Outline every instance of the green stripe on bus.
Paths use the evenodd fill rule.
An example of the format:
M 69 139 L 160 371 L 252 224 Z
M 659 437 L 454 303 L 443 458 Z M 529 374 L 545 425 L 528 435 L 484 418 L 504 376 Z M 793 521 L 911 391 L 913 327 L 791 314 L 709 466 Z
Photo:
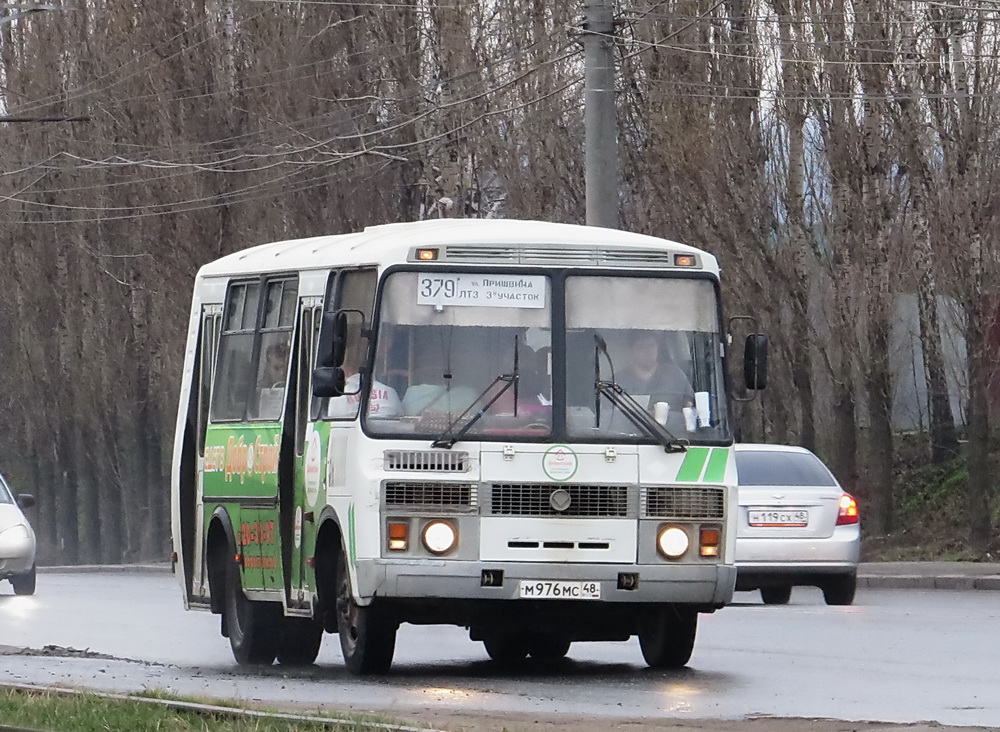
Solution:
M 728 448 L 716 448 L 712 450 L 703 480 L 706 482 L 723 482 L 725 477 L 726 469 L 728 463 L 729 453 Z
M 677 481 L 682 482 L 696 482 L 700 477 L 704 466 L 710 452 L 709 448 L 696 447 L 692 447 L 687 449 L 684 460 L 677 474 Z

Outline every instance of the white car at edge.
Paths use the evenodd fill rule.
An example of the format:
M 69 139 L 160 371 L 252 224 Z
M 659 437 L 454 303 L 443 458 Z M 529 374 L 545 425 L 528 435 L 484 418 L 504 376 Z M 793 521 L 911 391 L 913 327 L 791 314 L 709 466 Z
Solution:
M 831 472 L 817 456 L 805 448 L 784 445 L 735 444 L 739 500 L 738 530 L 736 540 L 737 590 L 759 590 L 764 604 L 787 604 L 793 586 L 818 585 L 828 605 L 851 605 L 854 599 L 860 548 L 860 527 L 858 505 L 855 499 L 843 490 Z
M 36 584 L 36 568 L 35 564 L 36 544 L 36 537 L 22 510 L 35 504 L 35 498 L 28 494 L 14 494 L 10 489 L 5 479 L 0 474 L 0 580 L 10 580 L 16 595 L 34 595 Z

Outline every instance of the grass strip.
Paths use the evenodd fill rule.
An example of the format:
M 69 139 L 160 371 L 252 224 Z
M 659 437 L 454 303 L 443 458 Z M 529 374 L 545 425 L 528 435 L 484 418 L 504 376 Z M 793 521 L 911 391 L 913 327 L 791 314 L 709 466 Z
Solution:
M 289 714 L 273 714 L 175 698 L 164 699 L 157 694 L 149 694 L 150 698 L 130 697 L 48 689 L 0 687 L 0 730 L 37 730 L 41 732 L 109 732 L 118 730 L 168 732 L 319 732 L 370 732 L 377 730 L 417 731 L 417 728 L 367 720 L 324 719 L 314 716 L 304 718 Z

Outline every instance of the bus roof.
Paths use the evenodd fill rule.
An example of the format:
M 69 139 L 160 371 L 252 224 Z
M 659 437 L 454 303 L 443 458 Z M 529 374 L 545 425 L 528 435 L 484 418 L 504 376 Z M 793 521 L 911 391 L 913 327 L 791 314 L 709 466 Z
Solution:
M 378 264 L 384 266 L 406 262 L 409 252 L 416 248 L 444 247 L 461 245 L 501 248 L 499 253 L 491 251 L 488 263 L 505 264 L 513 263 L 502 259 L 503 252 L 508 250 L 549 248 L 565 252 L 624 251 L 666 252 L 699 255 L 702 271 L 719 272 L 714 256 L 694 247 L 653 236 L 591 226 L 523 220 L 491 219 L 437 219 L 427 221 L 388 224 L 369 227 L 360 232 L 280 241 L 254 246 L 225 256 L 203 266 L 198 277 L 249 275 L 277 271 L 296 271 L 327 268 L 356 264 Z M 587 262 L 575 259 L 575 266 L 585 266 Z M 641 266 L 640 261 L 632 261 L 631 266 Z

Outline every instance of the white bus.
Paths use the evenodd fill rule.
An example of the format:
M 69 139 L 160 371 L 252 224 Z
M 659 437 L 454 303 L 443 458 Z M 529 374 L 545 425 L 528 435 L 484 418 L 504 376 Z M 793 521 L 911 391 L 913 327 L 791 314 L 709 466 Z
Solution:
M 197 273 L 188 333 L 172 469 L 173 558 L 187 608 L 216 612 L 239 664 L 311 664 L 325 632 L 338 633 L 347 668 L 356 675 L 388 671 L 400 623 L 461 625 L 499 663 L 564 656 L 573 642 L 639 640 L 644 659 L 653 667 L 683 667 L 692 654 L 698 615 L 721 608 L 733 597 L 737 499 L 717 261 L 707 252 L 659 238 L 593 227 L 509 220 L 441 220 L 370 227 L 360 233 L 276 242 L 237 252 L 206 265 Z M 751 334 L 743 356 L 746 388 L 761 388 L 766 380 L 766 338 Z

